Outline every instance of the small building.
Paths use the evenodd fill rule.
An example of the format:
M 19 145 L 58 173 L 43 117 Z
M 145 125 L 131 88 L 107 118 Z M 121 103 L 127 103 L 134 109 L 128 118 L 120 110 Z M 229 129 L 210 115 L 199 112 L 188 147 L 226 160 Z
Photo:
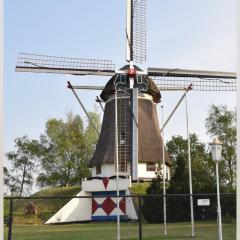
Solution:
M 24 210 L 25 214 L 34 214 L 34 216 L 37 212 L 37 207 L 31 202 L 27 204 Z

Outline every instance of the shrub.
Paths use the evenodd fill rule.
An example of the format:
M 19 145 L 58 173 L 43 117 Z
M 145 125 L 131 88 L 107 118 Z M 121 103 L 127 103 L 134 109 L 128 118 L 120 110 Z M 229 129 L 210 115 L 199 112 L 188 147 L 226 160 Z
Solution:
M 161 196 L 144 196 L 143 199 L 142 210 L 143 216 L 147 222 L 151 223 L 155 223 L 162 222 L 163 218 L 163 213 L 162 209 L 163 203 L 163 197 Z M 160 170 L 159 168 L 156 172 L 156 178 L 153 178 L 149 187 L 147 187 L 146 191 L 147 195 L 153 195 L 162 194 L 162 175 L 160 174 Z

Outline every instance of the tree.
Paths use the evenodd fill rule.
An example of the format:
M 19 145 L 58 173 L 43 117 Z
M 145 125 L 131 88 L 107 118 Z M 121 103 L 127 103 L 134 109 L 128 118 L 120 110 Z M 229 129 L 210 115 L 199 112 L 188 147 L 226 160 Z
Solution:
M 166 190 L 167 194 L 189 194 L 189 178 L 188 155 L 188 141 L 181 136 L 173 136 L 171 140 L 166 143 L 168 151 L 173 163 L 172 176 L 169 184 L 166 184 L 167 189 Z M 196 193 L 207 193 L 212 192 L 214 185 L 213 163 L 209 160 L 209 153 L 206 151 L 204 143 L 200 142 L 196 134 L 191 134 L 190 137 L 191 157 L 193 192 Z M 171 209 L 171 211 L 167 211 L 167 217 L 168 221 L 190 221 L 190 214 L 186 214 L 186 212 L 190 212 L 189 205 L 189 195 L 167 195 L 167 209 Z M 143 203 L 143 215 L 148 222 L 163 222 L 163 197 L 156 197 L 150 198 L 144 197 Z M 162 177 L 158 177 L 152 180 L 151 184 L 147 190 L 147 194 L 162 194 Z
M 210 155 L 205 148 L 205 144 L 200 142 L 196 134 L 191 134 L 190 137 L 191 159 L 193 192 L 198 193 L 203 193 L 212 192 L 214 185 L 214 167 L 212 161 L 210 161 Z M 188 155 L 188 141 L 181 136 L 173 136 L 171 140 L 167 143 L 167 147 L 168 151 L 173 162 L 173 167 L 172 176 L 168 190 L 169 193 L 189 193 L 189 178 Z
M 11 166 L 10 169 L 5 168 L 4 171 L 5 177 L 4 181 L 6 185 L 9 189 L 12 195 L 17 195 L 22 196 L 23 193 L 28 192 L 31 188 L 33 184 L 33 173 L 35 169 L 36 163 L 37 141 L 33 140 L 29 140 L 25 134 L 25 136 L 15 139 L 15 147 L 18 149 L 15 151 L 7 152 L 6 156 Z
M 183 138 L 182 136 L 173 136 L 171 140 L 167 142 L 167 148 L 173 163 L 172 176 L 167 193 L 174 194 L 187 194 L 185 195 L 173 195 L 167 196 L 167 209 L 171 209 L 171 211 L 167 211 L 168 217 L 168 221 L 174 222 L 179 221 L 190 221 L 190 207 L 189 190 L 189 181 L 188 146 L 188 140 Z M 196 134 L 191 134 L 190 137 L 191 162 L 192 174 L 192 179 L 193 193 L 211 193 L 215 191 L 214 170 L 214 165 L 210 158 L 210 154 L 207 150 L 204 143 L 200 142 Z M 198 194 L 198 197 L 193 196 L 194 209 L 195 219 L 201 220 L 202 216 L 202 213 L 196 205 L 196 198 L 202 197 Z M 212 205 L 211 210 L 210 208 L 206 217 L 211 220 L 215 214 L 215 210 L 214 203 L 216 202 L 214 196 L 209 196 Z M 204 194 L 202 196 L 204 199 Z
M 212 105 L 211 104 L 208 116 L 205 121 L 205 125 L 207 130 L 207 134 L 211 137 L 218 137 L 221 142 L 223 143 L 222 156 L 223 161 L 219 164 L 220 169 L 220 173 L 221 183 L 227 186 L 231 189 L 235 189 L 235 184 L 236 176 L 235 172 L 236 168 L 236 133 L 236 111 L 228 110 L 227 106 L 219 105 L 220 106 Z
M 20 189 L 19 188 L 19 184 L 16 177 L 11 175 L 8 170 L 7 167 L 4 167 L 4 184 L 10 192 L 12 196 L 14 196 L 18 194 Z
M 172 175 L 169 188 L 170 192 L 177 193 L 184 193 L 188 192 L 188 177 L 187 156 L 187 142 L 180 136 L 173 136 L 171 140 L 166 144 L 167 146 L 168 152 L 173 163 Z
M 144 218 L 150 223 L 155 223 L 164 221 L 163 220 L 163 213 L 162 209 L 163 203 L 163 197 L 156 196 L 152 196 L 148 197 L 147 196 L 143 198 L 143 201 L 142 210 Z M 153 195 L 162 194 L 163 192 L 163 180 L 162 169 L 160 168 L 159 167 L 155 173 L 156 177 L 152 179 L 150 186 L 149 186 L 146 190 L 147 195 Z
M 43 186 L 58 186 L 81 185 L 82 179 L 89 176 L 90 174 L 87 164 L 93 154 L 94 146 L 98 138 L 98 134 L 94 132 L 96 130 L 88 123 L 85 128 L 82 120 L 79 115 L 74 116 L 72 113 L 68 113 L 65 123 L 62 119 L 51 119 L 47 121 L 45 133 L 40 136 L 38 157 L 41 164 L 41 171 L 37 179 L 38 185 Z M 89 113 L 98 128 L 100 128 L 100 118 L 98 113 Z

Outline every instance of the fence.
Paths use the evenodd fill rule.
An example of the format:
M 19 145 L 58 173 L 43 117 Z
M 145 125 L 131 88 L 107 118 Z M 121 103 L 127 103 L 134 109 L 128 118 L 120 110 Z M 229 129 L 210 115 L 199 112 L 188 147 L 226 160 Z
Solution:
M 120 213 L 120 233 L 121 239 L 126 239 L 130 240 L 139 239 L 191 239 L 191 231 L 189 194 L 166 194 L 166 201 L 167 229 L 167 235 L 164 237 L 163 210 L 163 195 L 145 195 L 139 196 L 131 195 L 127 196 L 119 195 L 119 212 L 117 208 L 117 197 L 110 194 L 109 195 L 101 196 L 52 197 L 24 198 L 4 198 L 4 222 L 5 220 L 4 233 L 5 239 L 12 240 L 63 240 L 67 239 L 74 240 L 79 239 L 83 240 L 91 239 L 108 240 L 116 239 L 117 233 L 116 214 Z M 217 239 L 217 207 L 216 194 L 193 194 L 194 212 L 194 225 L 196 239 L 206 240 Z M 228 240 L 232 240 L 236 239 L 235 235 L 236 199 L 236 194 L 221 194 L 221 201 L 223 225 L 223 239 Z M 207 199 L 206 205 L 200 206 L 199 199 Z

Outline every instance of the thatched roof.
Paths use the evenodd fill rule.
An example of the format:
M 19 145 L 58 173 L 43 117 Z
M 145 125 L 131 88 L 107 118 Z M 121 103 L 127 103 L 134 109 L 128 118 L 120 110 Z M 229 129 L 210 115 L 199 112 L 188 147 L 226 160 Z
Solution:
M 142 92 L 150 94 L 153 98 L 153 101 L 156 103 L 160 102 L 161 96 L 160 92 L 157 87 L 156 85 L 150 77 L 146 76 L 144 78 L 148 84 L 148 90 L 146 91 L 140 91 Z M 115 88 L 114 83 L 116 76 L 113 76 L 107 83 L 105 86 L 105 87 L 101 93 L 100 96 L 102 100 L 106 101 L 108 100 L 110 96 L 114 94 Z M 129 79 L 127 76 L 127 81 L 129 81 Z M 140 77 L 139 75 L 138 78 Z M 135 81 L 136 83 L 136 78 Z
M 152 100 L 148 99 L 139 98 L 138 103 L 138 162 L 141 163 L 153 162 L 154 163 L 162 163 L 162 141 L 160 133 L 159 125 L 157 116 L 156 105 Z M 114 107 L 115 101 L 114 99 L 106 103 L 102 126 L 99 140 L 94 154 L 88 165 L 91 167 L 102 164 L 114 164 L 114 149 L 115 133 L 114 129 L 115 125 L 115 114 Z M 165 151 L 165 161 L 168 166 L 171 166 L 172 164 L 171 160 L 166 150 Z
M 37 206 L 31 202 L 29 202 L 26 206 L 25 208 L 32 208 L 37 209 Z

